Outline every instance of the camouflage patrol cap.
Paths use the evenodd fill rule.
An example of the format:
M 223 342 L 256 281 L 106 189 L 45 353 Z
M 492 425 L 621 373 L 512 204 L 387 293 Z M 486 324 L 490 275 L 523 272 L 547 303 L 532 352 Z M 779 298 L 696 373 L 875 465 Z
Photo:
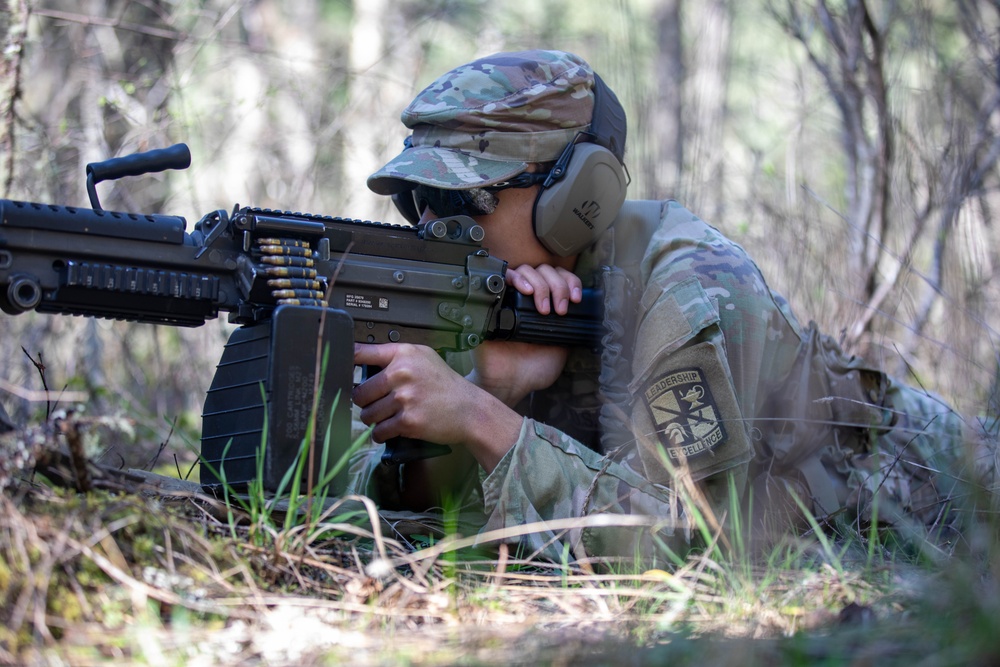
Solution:
M 555 161 L 578 133 L 587 129 L 593 116 L 595 75 L 590 66 L 578 56 L 563 51 L 534 50 L 494 54 L 451 70 L 424 89 L 402 113 L 401 120 L 412 132 L 402 153 L 368 178 L 368 188 L 379 194 L 396 194 L 424 184 L 446 189 L 469 189 L 499 183 L 525 171 L 529 163 Z

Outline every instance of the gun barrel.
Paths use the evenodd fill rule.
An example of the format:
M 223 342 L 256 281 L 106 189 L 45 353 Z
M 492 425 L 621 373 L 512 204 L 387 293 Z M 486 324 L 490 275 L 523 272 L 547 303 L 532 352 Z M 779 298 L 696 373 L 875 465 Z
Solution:
M 180 216 L 134 214 L 0 199 L 0 309 L 13 315 L 30 310 L 196 327 L 215 316 L 226 299 L 234 300 L 236 290 L 225 288 L 233 269 L 221 255 L 197 259 L 195 241 L 185 232 L 186 220 Z

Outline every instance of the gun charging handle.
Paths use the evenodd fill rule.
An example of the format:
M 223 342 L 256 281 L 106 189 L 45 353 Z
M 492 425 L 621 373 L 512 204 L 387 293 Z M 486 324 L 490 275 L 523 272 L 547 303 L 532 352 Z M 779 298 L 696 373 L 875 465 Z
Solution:
M 113 180 L 127 176 L 134 176 L 163 171 L 169 169 L 185 169 L 191 165 L 191 154 L 187 144 L 179 143 L 164 149 L 159 149 L 88 164 L 86 168 L 88 194 L 92 207 L 96 211 L 102 210 L 96 191 L 96 183 L 107 180 Z

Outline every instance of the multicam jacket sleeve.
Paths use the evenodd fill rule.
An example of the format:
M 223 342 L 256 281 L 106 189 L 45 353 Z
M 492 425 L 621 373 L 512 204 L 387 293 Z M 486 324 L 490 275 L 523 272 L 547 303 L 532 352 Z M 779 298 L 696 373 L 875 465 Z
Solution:
M 556 560 L 568 555 L 578 559 L 589 557 L 648 557 L 666 549 L 683 553 L 692 538 L 682 518 L 683 509 L 676 495 L 668 488 L 651 483 L 627 461 L 617 461 L 593 451 L 555 428 L 525 417 L 518 441 L 489 476 L 483 480 L 483 497 L 488 519 L 481 534 L 505 530 L 517 536 L 503 541 L 518 543 L 525 555 L 538 554 Z M 564 526 L 550 528 L 546 524 L 602 513 L 650 518 L 652 526 L 615 525 L 613 517 L 606 526 Z M 517 535 L 524 528 L 531 529 L 527 534 Z

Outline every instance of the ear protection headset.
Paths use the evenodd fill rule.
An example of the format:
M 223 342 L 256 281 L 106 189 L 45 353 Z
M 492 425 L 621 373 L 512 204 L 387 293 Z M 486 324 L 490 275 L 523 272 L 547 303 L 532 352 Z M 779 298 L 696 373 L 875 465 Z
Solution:
M 533 225 L 536 236 L 548 250 L 560 256 L 577 254 L 590 245 L 611 226 L 625 200 L 628 180 L 623 158 L 626 134 L 626 119 L 624 111 L 612 90 L 595 74 L 593 117 L 589 130 L 578 134 L 566 147 L 541 185 L 533 213 Z M 411 194 L 407 192 L 391 197 L 404 217 L 415 224 L 421 217 Z
M 576 254 L 590 245 L 611 226 L 625 200 L 628 181 L 623 159 L 626 133 L 626 115 L 613 91 L 595 74 L 594 111 L 589 131 L 581 134 L 568 145 L 541 186 L 534 208 L 533 219 L 535 234 L 547 249 L 561 257 Z

